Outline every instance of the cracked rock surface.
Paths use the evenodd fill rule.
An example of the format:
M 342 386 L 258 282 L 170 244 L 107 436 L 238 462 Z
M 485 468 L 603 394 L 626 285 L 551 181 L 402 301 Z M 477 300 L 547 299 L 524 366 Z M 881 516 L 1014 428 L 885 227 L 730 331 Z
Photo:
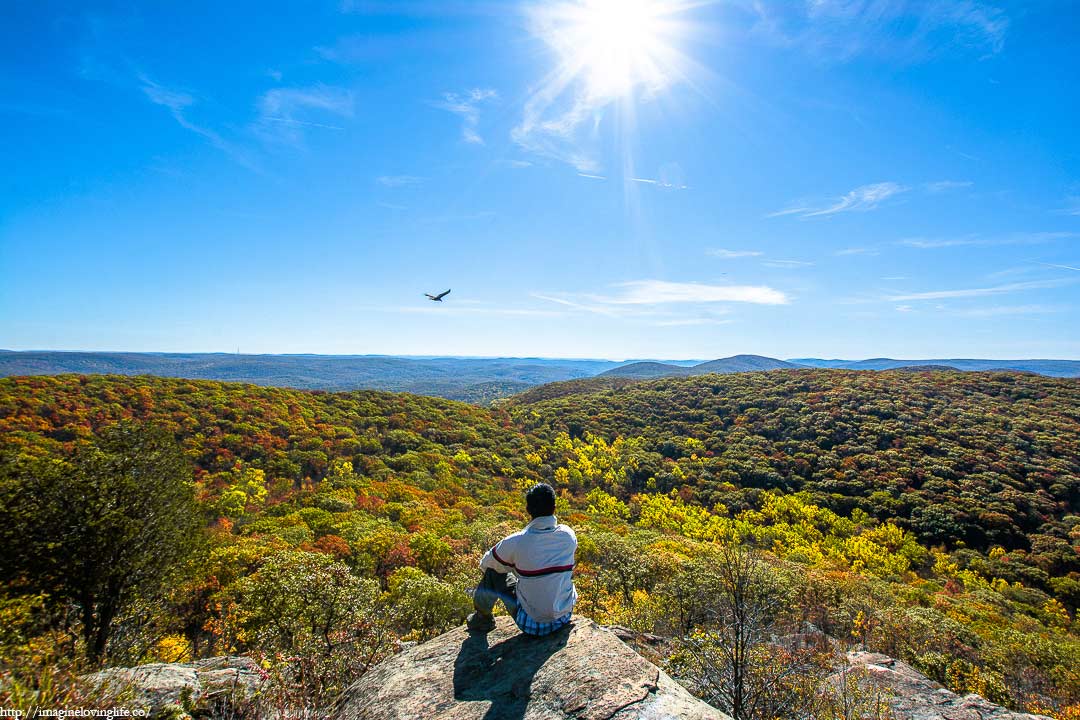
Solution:
M 847 655 L 849 666 L 865 668 L 873 682 L 890 691 L 889 703 L 897 720 L 1053 720 L 1045 716 L 1014 712 L 994 704 L 975 694 L 960 696 L 922 675 L 908 664 L 885 655 L 868 652 L 851 651 Z
M 472 720 L 659 720 L 671 718 L 690 720 L 730 720 L 727 716 L 695 698 L 661 670 L 637 654 L 613 634 L 585 618 L 575 618 L 572 625 L 541 639 L 521 634 L 511 620 L 504 616 L 497 619 L 496 629 L 486 635 L 470 634 L 462 626 L 380 663 L 344 693 L 332 716 L 336 720 L 403 720 L 407 719 Z

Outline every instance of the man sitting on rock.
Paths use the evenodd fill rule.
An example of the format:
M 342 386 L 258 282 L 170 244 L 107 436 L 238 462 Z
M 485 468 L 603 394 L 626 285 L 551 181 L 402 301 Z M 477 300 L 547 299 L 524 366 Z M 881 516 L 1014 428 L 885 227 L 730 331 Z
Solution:
M 555 492 L 549 484 L 539 483 L 526 492 L 526 508 L 533 519 L 524 529 L 503 539 L 484 555 L 480 565 L 484 575 L 474 594 L 475 611 L 467 618 L 467 628 L 471 631 L 487 633 L 495 627 L 492 611 L 499 598 L 523 633 L 539 636 L 550 634 L 569 623 L 577 595 L 572 579 L 577 539 L 572 528 L 558 523 L 555 515 Z

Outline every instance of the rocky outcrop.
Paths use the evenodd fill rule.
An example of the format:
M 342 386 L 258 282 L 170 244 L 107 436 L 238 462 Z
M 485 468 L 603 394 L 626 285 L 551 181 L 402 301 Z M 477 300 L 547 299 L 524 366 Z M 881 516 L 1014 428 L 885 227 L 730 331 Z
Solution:
M 335 720 L 721 720 L 731 718 L 694 697 L 640 653 L 660 661 L 672 650 L 671 639 L 618 627 L 605 628 L 578 617 L 571 626 L 542 639 L 521 634 L 509 618 L 500 617 L 495 630 L 486 635 L 468 634 L 463 627 L 407 649 L 379 664 L 344 692 L 335 707 L 325 713 Z M 255 700 L 267 676 L 253 660 L 245 657 L 218 657 L 189 663 L 144 665 L 131 668 L 110 668 L 84 678 L 107 695 L 122 697 L 125 705 L 149 709 L 159 716 L 238 717 L 237 707 L 258 711 L 243 701 Z M 973 694 L 960 697 L 905 663 L 882 654 L 855 651 L 837 656 L 846 659 L 848 668 L 864 672 L 862 681 L 881 689 L 895 720 L 1052 720 L 1044 716 L 1010 711 Z
M 130 706 L 148 709 L 160 714 L 174 708 L 182 712 L 198 707 L 207 708 L 217 701 L 232 702 L 254 697 L 267 675 L 251 658 L 239 656 L 210 658 L 189 663 L 154 663 L 128 668 L 109 668 L 83 678 L 91 685 L 106 695 L 130 698 Z
M 887 691 L 887 699 L 897 720 L 1052 720 L 1045 716 L 1014 712 L 998 706 L 975 694 L 960 696 L 926 677 L 906 663 L 878 653 L 854 651 L 846 654 L 850 667 L 864 669 L 870 681 Z
M 495 630 L 486 635 L 469 633 L 463 628 L 455 629 L 382 662 L 346 691 L 330 716 L 335 720 L 660 720 L 730 720 L 727 716 L 695 698 L 665 673 L 641 657 L 611 633 L 585 618 L 576 618 L 570 626 L 540 639 L 522 634 L 508 617 L 499 617 Z

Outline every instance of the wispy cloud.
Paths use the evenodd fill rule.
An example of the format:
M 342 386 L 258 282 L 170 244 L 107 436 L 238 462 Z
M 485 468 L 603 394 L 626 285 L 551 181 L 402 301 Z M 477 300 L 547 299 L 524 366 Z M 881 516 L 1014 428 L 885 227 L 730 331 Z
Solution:
M 557 304 L 565 312 L 576 314 L 597 315 L 610 319 L 652 327 L 678 327 L 727 325 L 733 322 L 731 305 L 738 304 L 781 305 L 791 301 L 783 292 L 764 286 L 726 286 L 692 282 L 673 282 L 654 280 L 641 280 L 610 285 L 608 293 L 531 293 L 534 298 Z
M 255 153 L 244 147 L 242 142 L 227 138 L 217 131 L 205 124 L 191 120 L 190 113 L 198 104 L 197 97 L 187 92 L 167 87 L 152 79 L 144 73 L 137 73 L 137 79 L 141 90 L 147 99 L 155 105 L 166 108 L 175 121 L 183 128 L 203 138 L 211 145 L 224 153 L 240 165 L 251 170 L 258 171 L 259 167 Z
M 530 295 L 535 298 L 555 303 L 572 309 L 590 313 L 604 315 L 610 317 L 615 317 L 620 314 L 614 309 L 595 304 L 587 300 L 577 301 L 555 294 L 534 292 Z
M 939 315 L 947 315 L 955 317 L 974 318 L 988 318 L 1030 315 L 1041 315 L 1058 313 L 1066 311 L 1067 307 L 1041 304 L 1009 305 L 996 305 L 973 307 L 963 307 L 957 308 L 941 304 L 937 304 L 926 311 Z M 911 305 L 900 305 L 895 308 L 897 312 L 907 313 L 920 312 L 917 308 Z
M 803 218 L 826 216 L 847 212 L 863 212 L 875 209 L 888 199 L 906 192 L 910 189 L 896 182 L 882 182 L 862 186 L 854 189 L 842 196 L 824 204 L 805 202 L 800 202 L 786 209 L 769 214 L 767 217 L 776 217 L 794 215 Z
M 787 208 L 767 215 L 767 217 L 778 217 L 792 215 L 804 218 L 832 215 L 847 212 L 863 212 L 875 209 L 891 198 L 904 194 L 915 192 L 927 195 L 934 195 L 972 186 L 973 182 L 965 181 L 944 180 L 924 183 L 913 187 L 894 182 L 883 182 L 861 186 L 837 198 L 827 201 L 797 201 Z
M 1044 274 L 1042 270 L 1037 262 L 1032 261 L 1022 265 L 1017 265 L 986 273 L 983 277 L 988 280 L 996 281 L 1007 278 L 1014 278 Z
M 936 0 L 932 3 L 916 0 L 808 0 L 799 3 L 788 0 L 749 0 L 745 3 L 759 18 L 757 29 L 776 42 L 801 47 L 820 58 L 843 61 L 862 55 L 873 55 L 905 63 L 920 61 L 948 47 L 968 48 L 982 54 L 992 54 L 1002 51 L 1010 22 L 1004 11 L 981 0 Z
M 918 249 L 934 249 L 970 246 L 997 246 L 1039 244 L 1080 237 L 1080 234 L 1072 232 L 1022 232 L 996 237 L 986 237 L 974 235 L 946 238 L 928 238 L 918 237 L 901 239 L 897 244 Z
M 1080 272 L 1080 267 L 1068 265 L 1060 264 L 1056 264 L 1041 262 L 1036 263 L 1048 267 L 1068 270 L 1072 271 L 1076 271 Z
M 339 125 L 333 125 L 315 122 L 299 120 L 292 118 L 273 116 L 264 117 L 264 121 L 281 123 L 297 127 L 308 127 L 341 131 L 346 129 Z
M 969 317 L 990 317 L 1024 315 L 1049 314 L 1063 312 L 1065 307 L 1031 304 L 1031 305 L 993 306 L 977 308 L 971 308 L 956 310 L 953 314 Z
M 299 144 L 306 128 L 338 130 L 345 128 L 320 121 L 328 117 L 352 117 L 352 95 L 346 90 L 319 85 L 311 88 L 276 88 L 263 93 L 256 102 L 256 119 L 247 129 L 263 140 Z M 150 77 L 145 73 L 136 73 L 140 89 L 151 103 L 166 108 L 180 126 L 200 136 L 247 167 L 255 168 L 250 150 L 243 150 L 243 144 L 227 139 L 217 131 L 190 119 L 191 110 L 198 105 L 197 97 L 188 92 L 168 87 Z
M 776 305 L 789 303 L 789 299 L 783 292 L 766 286 L 724 285 L 714 285 L 692 282 L 672 282 L 657 280 L 644 280 L 621 283 L 616 285 L 622 292 L 617 295 L 599 299 L 603 302 L 618 305 L 628 304 L 632 305 L 676 303 L 708 303 L 729 302 Z
M 217 132 L 189 119 L 187 110 L 196 104 L 195 98 L 189 93 L 169 88 L 153 80 L 143 73 L 138 73 L 138 79 L 142 92 L 151 103 L 166 108 L 180 126 L 204 138 L 217 148 L 240 159 L 241 155 L 233 144 L 227 141 Z
M 183 116 L 184 110 L 194 103 L 194 98 L 188 93 L 167 88 L 149 78 L 144 74 L 140 74 L 139 79 L 142 84 L 141 90 L 152 103 L 166 107 L 176 116 L 179 123 L 187 128 L 186 120 Z
M 970 181 L 958 181 L 947 180 L 943 181 L 929 182 L 923 185 L 923 188 L 926 192 L 934 194 L 971 187 L 974 183 Z
M 483 145 L 484 141 L 478 131 L 480 112 L 480 106 L 484 103 L 498 97 L 496 90 L 485 88 L 474 88 L 464 93 L 445 93 L 442 101 L 436 103 L 437 107 L 460 116 L 462 120 L 462 138 L 466 143 Z
M 328 118 L 351 118 L 354 111 L 354 102 L 352 93 L 344 88 L 320 85 L 310 87 L 296 88 L 274 88 L 264 93 L 256 103 L 258 115 L 254 128 L 257 135 L 266 141 L 296 145 L 303 142 L 305 128 L 340 130 L 345 128 L 323 121 Z
M 1004 11 L 987 3 L 976 0 L 951 0 L 947 2 L 937 3 L 937 21 L 946 26 L 951 25 L 958 28 L 958 37 L 963 40 L 983 44 L 993 53 L 1001 52 L 1009 23 Z
M 1065 208 L 1064 206 L 1059 212 L 1061 214 L 1073 216 L 1080 216 L 1080 195 L 1071 195 L 1066 198 Z
M 1071 281 L 1057 279 L 1012 283 L 988 287 L 940 290 L 887 296 L 885 299 L 892 302 L 902 302 L 959 298 L 982 297 L 1034 290 L 1053 288 L 1071 284 Z
M 985 241 L 974 237 L 967 237 L 965 238 L 906 238 L 897 242 L 897 244 L 909 247 L 921 249 L 931 249 L 964 246 L 985 244 Z
M 674 183 L 666 181 L 648 178 L 632 177 L 631 181 L 638 183 L 651 185 L 662 188 L 684 190 L 689 188 L 687 185 L 679 183 Z
M 640 177 L 631 177 L 627 179 L 631 182 L 648 185 L 663 189 L 684 190 L 689 189 L 689 186 L 678 182 L 672 182 L 665 180 Z M 577 175 L 584 178 L 605 181 L 609 179 L 607 176 L 589 172 L 579 171 Z
M 854 256 L 859 255 L 874 256 L 879 254 L 879 251 L 873 248 L 861 247 L 852 247 L 839 250 L 834 253 L 837 256 Z
M 384 175 L 376 178 L 376 182 L 384 187 L 395 188 L 420 185 L 424 179 L 420 177 L 409 175 Z
M 787 305 L 791 300 L 784 292 L 767 286 L 739 285 L 719 285 L 694 282 L 674 282 L 651 279 L 618 283 L 610 286 L 613 292 L 606 294 L 582 293 L 532 293 L 534 297 L 581 311 L 613 317 L 650 317 L 658 322 L 670 318 L 671 308 L 681 306 L 695 306 L 699 309 L 720 304 L 735 303 L 770 305 Z M 707 317 L 716 315 L 716 307 Z M 705 317 L 699 313 L 696 317 Z
M 795 269 L 797 268 L 813 266 L 815 263 L 808 261 L 785 259 L 773 260 L 763 261 L 761 264 L 766 267 L 786 269 Z
M 712 256 L 723 259 L 736 259 L 762 256 L 764 253 L 760 251 L 746 250 L 739 250 L 721 249 L 710 249 L 706 250 L 706 254 Z
M 722 325 L 731 324 L 734 320 L 723 318 L 695 317 L 697 318 L 678 318 L 667 320 L 656 321 L 653 325 L 659 327 L 673 327 L 692 326 L 715 325 Z

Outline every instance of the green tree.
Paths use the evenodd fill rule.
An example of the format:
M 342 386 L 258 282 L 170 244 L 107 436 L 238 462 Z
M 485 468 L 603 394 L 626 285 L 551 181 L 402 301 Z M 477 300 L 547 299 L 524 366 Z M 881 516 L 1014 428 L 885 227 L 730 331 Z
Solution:
M 443 539 L 433 532 L 416 533 L 409 541 L 409 545 L 416 559 L 418 567 L 430 575 L 441 575 L 451 561 L 453 554 L 451 546 Z
M 654 554 L 646 551 L 647 539 L 639 534 L 626 537 L 610 532 L 598 532 L 588 535 L 588 543 L 583 543 L 579 550 L 580 559 L 591 563 L 598 569 L 600 582 L 613 590 L 621 593 L 624 604 L 631 605 L 634 590 L 649 589 L 656 580 L 658 562 Z
M 268 558 L 256 573 L 240 580 L 236 586 L 237 618 L 250 651 L 281 660 L 273 668 L 286 685 L 293 684 L 300 691 L 293 697 L 313 707 L 321 707 L 339 691 L 366 672 L 389 648 L 389 638 L 376 610 L 379 594 L 378 581 L 353 576 L 348 567 L 325 554 L 300 551 L 283 551 Z
M 673 634 L 686 637 L 695 629 L 711 618 L 713 602 L 722 590 L 720 578 L 713 569 L 712 560 L 709 554 L 681 564 L 671 577 L 660 584 L 655 590 L 664 610 L 665 625 Z
M 137 605 L 150 603 L 174 585 L 175 577 L 198 546 L 202 521 L 194 500 L 191 467 L 170 434 L 153 426 L 124 422 L 105 429 L 96 444 L 79 448 L 67 461 L 4 461 L 0 489 L 0 576 L 7 583 L 30 592 L 47 594 L 54 602 L 74 604 L 79 614 L 86 656 L 93 664 L 102 660 L 120 620 L 138 623 L 136 618 L 124 618 L 124 613 Z
M 387 601 L 396 625 L 403 634 L 411 634 L 423 639 L 430 638 L 463 621 L 470 608 L 468 596 L 458 588 L 431 576 L 414 567 L 403 567 L 393 572 L 388 579 L 389 591 Z
M 777 574 L 755 554 L 726 545 L 713 558 L 712 565 L 717 591 L 707 611 L 706 627 L 683 641 L 681 653 L 676 657 L 675 666 L 695 691 L 712 704 L 731 715 L 734 720 L 771 720 L 778 717 L 801 717 L 815 696 L 806 689 L 821 672 L 817 656 L 812 650 L 789 647 L 772 641 L 779 634 L 782 610 L 787 606 L 789 594 Z

